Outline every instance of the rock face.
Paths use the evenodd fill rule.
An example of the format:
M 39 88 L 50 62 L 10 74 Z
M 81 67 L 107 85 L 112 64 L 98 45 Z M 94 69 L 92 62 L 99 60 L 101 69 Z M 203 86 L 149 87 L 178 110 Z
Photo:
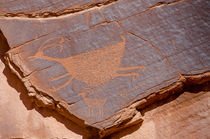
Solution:
M 202 138 L 206 139 L 210 137 L 210 132 L 209 134 L 210 126 L 210 120 L 209 116 L 210 112 L 210 99 L 209 84 L 205 84 L 207 88 L 202 91 L 193 91 L 189 91 L 185 92 L 179 96 L 174 96 L 169 99 L 163 103 L 163 102 L 154 105 L 148 108 L 143 111 L 144 116 L 144 120 L 141 126 L 134 126 L 128 129 L 112 135 L 108 138 L 114 139 L 118 138 L 127 139 L 134 138 L 132 139 L 137 139 L 141 138 L 142 139 L 166 139 L 170 138 L 174 139 L 187 138 L 185 139 L 192 138 L 198 139 Z
M 0 60 L 0 112 L 0 139 L 18 138 L 29 139 L 33 138 L 38 139 L 61 139 L 65 138 L 70 139 L 80 139 L 88 137 L 87 133 L 76 125 L 52 111 L 48 111 L 44 109 L 35 110 L 26 94 L 27 92 L 19 80 L 14 75 L 10 73 L 9 69 Z M 210 96 L 209 89 L 202 88 L 195 91 L 189 91 L 177 96 L 170 98 L 165 101 L 148 108 L 143 111 L 143 118 L 144 120 L 142 124 L 133 126 L 120 131 L 106 138 L 116 139 L 120 138 L 124 139 L 137 138 L 149 139 L 154 138 L 154 139 L 171 138 L 209 138 L 210 122 L 209 114 L 210 116 Z
M 202 84 L 210 80 L 209 65 L 210 62 L 209 57 L 210 56 L 208 43 L 210 34 L 209 28 L 210 24 L 209 15 L 209 2 L 204 0 L 187 1 L 183 0 L 174 1 L 170 0 L 163 1 L 123 0 L 106 0 L 88 1 L 84 0 L 76 1 L 63 1 L 57 0 L 53 3 L 44 2 L 40 0 L 36 1 L 13 1 L 5 0 L 1 2 L 0 11 L 0 28 L 4 46 L 10 48 L 5 57 L 7 63 L 10 68 L 19 78 L 23 83 L 26 88 L 29 95 L 38 107 L 47 107 L 52 109 L 84 128 L 88 129 L 90 132 L 98 137 L 106 136 L 122 128 L 142 122 L 143 118 L 141 114 L 145 109 L 156 102 L 167 98 L 171 95 L 184 91 L 187 86 Z
M 69 120 L 51 111 L 44 109 L 35 110 L 32 102 L 31 104 L 30 98 L 26 95 L 27 91 L 22 84 L 18 78 L 13 75 L 7 67 L 6 68 L 4 64 L 0 59 L 0 118 L 0 139 L 57 139 L 57 137 L 60 139 L 66 138 L 69 139 L 73 138 L 74 139 L 82 139 L 82 136 L 88 137 L 88 133 Z

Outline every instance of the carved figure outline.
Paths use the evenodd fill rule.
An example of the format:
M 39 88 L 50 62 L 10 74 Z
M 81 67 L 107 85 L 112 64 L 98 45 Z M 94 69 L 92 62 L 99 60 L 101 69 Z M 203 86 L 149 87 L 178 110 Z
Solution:
M 97 98 L 88 98 L 86 97 L 86 93 L 92 93 L 92 90 L 90 89 L 86 90 L 88 89 L 86 89 L 84 90 L 77 95 L 82 96 L 83 99 L 86 105 L 88 106 L 89 110 L 89 117 L 95 116 L 94 115 L 94 111 L 95 109 L 98 110 L 98 117 L 103 117 L 104 113 L 103 112 L 104 103 L 105 104 L 107 100 L 105 97 L 105 99 Z
M 69 72 L 57 77 L 51 78 L 51 81 L 57 80 L 71 75 L 71 77 L 62 85 L 56 88 L 52 89 L 54 92 L 68 85 L 74 79 L 81 81 L 85 83 L 89 86 L 94 87 L 102 85 L 110 80 L 118 77 L 122 77 L 133 76 L 136 78 L 139 76 L 139 72 L 119 73 L 117 71 L 127 71 L 131 70 L 140 69 L 143 71 L 147 68 L 144 66 L 138 66 L 120 67 L 121 62 L 121 58 L 123 57 L 126 41 L 125 37 L 121 36 L 122 41 L 115 44 L 112 44 L 105 47 L 94 50 L 63 58 L 57 58 L 44 55 L 44 49 L 51 47 L 59 46 L 60 52 L 63 50 L 63 46 L 64 38 L 60 37 L 58 42 L 53 43 L 49 43 L 53 38 L 46 40 L 38 49 L 34 56 L 30 56 L 29 58 L 34 58 L 50 60 L 58 62 Z M 89 116 L 93 116 L 94 109 L 98 110 L 98 116 L 103 118 L 103 109 L 105 102 L 106 104 L 107 99 L 95 98 L 87 98 L 85 94 L 91 92 L 88 90 L 84 90 L 77 95 L 82 97 L 84 102 L 88 106 L 89 110 Z
M 89 52 L 86 52 L 71 56 L 63 58 L 57 58 L 44 55 L 44 49 L 51 47 L 59 46 L 60 48 L 60 52 L 62 51 L 63 47 L 62 43 L 64 42 L 64 38 L 60 38 L 59 42 L 53 43 L 47 43 L 51 40 L 55 38 L 47 39 L 39 48 L 37 52 L 36 52 L 34 56 L 30 56 L 29 58 L 36 58 L 50 60 L 58 62 L 69 72 L 67 73 L 57 77 L 51 78 L 51 81 L 57 80 L 67 76 L 72 75 L 71 76 L 68 81 L 62 85 L 56 88 L 54 88 L 54 92 L 68 85 L 74 79 L 81 81 L 85 83 L 90 86 L 98 86 L 103 84 L 114 78 L 126 76 L 134 76 L 136 79 L 139 75 L 140 74 L 136 72 L 124 73 L 118 73 L 118 71 L 124 71 L 138 69 L 142 69 L 143 72 L 146 68 L 145 66 L 138 66 L 120 67 L 121 59 L 123 56 L 124 51 L 126 42 L 125 36 L 121 36 L 122 41 L 115 44 L 112 44 L 108 46 L 94 50 L 90 50 Z

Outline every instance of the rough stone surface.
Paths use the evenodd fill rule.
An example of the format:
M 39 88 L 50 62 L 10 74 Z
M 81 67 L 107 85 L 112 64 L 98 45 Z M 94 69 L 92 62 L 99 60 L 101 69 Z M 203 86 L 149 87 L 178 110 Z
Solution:
M 137 109 L 141 110 L 157 101 L 159 101 L 177 92 L 183 91 L 186 85 L 195 84 L 200 84 L 209 81 L 209 64 L 210 62 L 208 41 L 210 36 L 209 28 L 210 24 L 209 15 L 209 2 L 204 0 L 184 1 L 186 0 L 171 1 L 169 0 L 164 2 L 151 0 L 146 2 L 141 0 L 95 1 L 88 1 L 82 0 L 75 3 L 72 1 L 55 1 L 55 3 L 41 2 L 43 1 L 29 2 L 24 6 L 20 6 L 23 1 L 5 1 L 1 2 L 0 11 L 0 29 L 7 41 L 9 49 L 5 57 L 10 68 L 21 80 L 24 84 L 29 95 L 39 107 L 47 107 L 55 110 L 82 127 L 85 127 L 94 134 L 99 133 L 100 137 L 110 134 L 115 131 L 130 125 L 142 122 L 143 118 Z M 31 12 L 25 9 L 31 8 Z
M 8 67 L 5 67 L 4 62 L 0 61 L 0 117 L 0 139 L 55 139 L 59 138 L 60 139 L 64 138 L 71 139 L 82 139 L 82 136 L 85 136 L 85 132 L 75 124 L 64 118 L 60 116 L 52 111 L 42 110 L 44 109 L 35 110 L 33 105 L 27 95 L 27 92 L 23 85 L 16 76 L 12 75 Z
M 206 90 L 207 91 L 203 91 L 197 92 L 198 91 L 185 92 L 175 99 L 175 100 L 157 104 L 151 108 L 144 111 L 144 120 L 142 124 L 138 126 L 134 126 L 125 130 L 119 132 L 108 137 L 111 139 L 119 139 L 117 138 L 126 139 L 169 139 L 167 138 L 174 139 L 178 139 L 182 138 L 186 139 L 190 138 L 197 139 L 206 139 L 210 138 L 210 116 L 209 118 L 210 112 L 210 92 Z
M 25 90 L 23 85 L 10 71 L 1 60 L 0 63 L 0 112 L 0 139 L 18 138 L 31 139 L 31 138 L 38 139 L 61 139 L 65 138 L 70 139 L 80 139 L 88 137 L 83 129 L 79 128 L 76 124 L 71 123 L 68 119 L 63 118 L 54 112 L 42 109 L 34 109 L 34 108 L 27 94 L 27 90 Z M 209 138 L 210 136 L 209 132 L 210 128 L 210 92 L 204 89 L 196 92 L 189 91 L 182 94 L 175 99 L 169 99 L 170 101 L 163 102 L 154 106 L 148 110 L 144 110 L 144 119 L 143 123 L 127 128 L 106 138 L 117 139 L 121 138 L 124 139 L 136 138 L 147 139 L 178 138 Z

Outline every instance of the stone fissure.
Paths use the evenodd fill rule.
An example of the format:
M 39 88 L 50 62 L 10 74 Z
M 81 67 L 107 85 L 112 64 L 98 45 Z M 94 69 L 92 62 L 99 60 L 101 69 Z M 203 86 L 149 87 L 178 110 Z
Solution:
M 45 18 L 56 17 L 66 15 L 73 14 L 86 11 L 93 9 L 97 7 L 99 8 L 103 6 L 110 5 L 120 0 L 109 0 L 104 2 L 99 2 L 87 5 L 84 6 L 79 8 L 73 9 L 66 9 L 61 11 L 55 12 L 51 12 L 35 13 L 27 13 L 29 14 L 23 13 L 15 13 L 17 14 L 11 13 L 5 13 L 2 15 L 0 15 L 1 18 L 1 16 L 4 17 L 16 17 L 33 18 Z
M 180 2 L 189 1 L 191 0 L 175 0 L 171 2 L 164 2 L 166 1 L 159 2 L 154 5 L 149 7 L 149 9 L 157 8 L 158 7 L 162 7 L 162 6 L 174 4 Z
M 7 17 L 14 18 L 12 17 L 29 18 L 34 18 L 38 19 L 45 18 L 50 18 L 64 16 L 68 15 L 72 15 L 78 13 L 89 11 L 96 8 L 102 8 L 103 6 L 107 6 L 117 2 L 121 0 L 107 0 L 109 1 L 95 3 L 88 5 L 84 5 L 86 6 L 76 9 L 66 9 L 62 11 L 56 12 L 52 12 L 34 13 L 6 13 L 0 14 L 0 18 L 2 17 L 9 18 Z M 159 2 L 151 6 L 147 9 L 137 14 L 144 13 L 146 11 L 151 10 L 155 8 L 163 6 L 168 5 L 174 4 L 179 2 L 190 1 L 188 0 L 174 0 L 176 1 L 168 2 L 164 2 L 166 1 L 160 2 Z M 131 16 L 133 16 L 132 14 Z

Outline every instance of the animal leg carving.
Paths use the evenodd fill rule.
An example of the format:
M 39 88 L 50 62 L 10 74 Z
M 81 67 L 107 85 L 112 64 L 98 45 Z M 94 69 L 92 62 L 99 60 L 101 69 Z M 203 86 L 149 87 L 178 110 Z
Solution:
M 123 70 L 128 70 L 141 69 L 143 71 L 147 68 L 144 66 L 130 66 L 128 67 L 121 67 L 118 69 Z
M 92 107 L 88 106 L 89 110 L 88 116 L 91 117 L 91 108 Z
M 91 107 L 91 111 L 90 116 L 92 117 L 94 114 L 94 107 Z
M 36 56 L 30 56 L 26 58 L 30 60 L 38 59 L 40 57 Z
M 117 73 L 116 77 L 124 77 L 131 76 L 135 76 L 135 78 L 138 78 L 139 74 L 137 73 Z
M 54 81 L 67 76 L 71 74 L 70 73 L 66 73 L 60 76 L 54 77 L 51 78 L 51 81 Z
M 101 111 L 99 106 L 98 108 L 98 117 L 102 116 L 101 115 Z
M 128 70 L 141 69 L 143 71 L 147 68 L 144 66 L 131 66 L 129 67 L 120 67 L 119 70 L 123 70 L 127 71 Z M 135 76 L 133 77 L 138 78 L 139 74 L 137 73 L 117 73 L 116 77 L 120 77 L 121 75 L 121 77 L 130 76 Z
M 100 117 L 103 117 L 103 107 L 100 107 Z
M 65 83 L 57 88 L 53 88 L 52 91 L 55 92 L 62 88 L 66 86 L 72 81 L 73 77 L 70 77 L 72 78 L 68 78 L 70 79 Z

